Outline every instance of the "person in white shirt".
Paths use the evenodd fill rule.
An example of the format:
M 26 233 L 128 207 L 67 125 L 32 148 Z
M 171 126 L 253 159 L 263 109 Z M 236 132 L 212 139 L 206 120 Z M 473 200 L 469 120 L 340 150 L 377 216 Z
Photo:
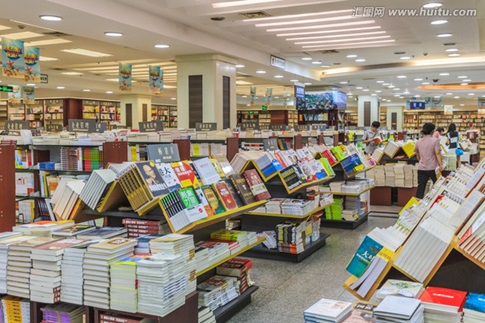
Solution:
M 380 141 L 382 140 L 381 135 L 379 129 L 381 125 L 379 121 L 374 121 L 372 124 L 371 129 L 365 131 L 362 139 L 362 143 L 366 144 L 366 148 L 365 149 L 366 153 L 372 155 L 377 147 Z

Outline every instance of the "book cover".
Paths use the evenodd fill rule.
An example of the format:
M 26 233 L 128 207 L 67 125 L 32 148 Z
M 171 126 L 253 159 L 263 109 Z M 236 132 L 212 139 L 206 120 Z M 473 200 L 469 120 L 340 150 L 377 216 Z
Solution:
M 203 193 L 207 200 L 214 213 L 217 214 L 225 212 L 225 210 L 221 202 L 211 186 L 202 186 L 201 188 Z
M 178 178 L 170 164 L 166 163 L 163 163 L 156 166 L 159 171 L 170 192 L 171 192 L 178 189 L 182 187 Z
M 464 308 L 483 313 L 485 313 L 485 294 L 471 293 L 469 293 L 467 299 L 465 303 Z
M 191 208 L 199 205 L 201 203 L 200 202 L 195 191 L 193 187 L 186 187 L 188 188 L 183 188 L 178 190 L 177 193 L 178 193 L 185 208 Z
M 208 216 L 209 217 L 215 215 L 215 211 L 212 208 L 204 194 L 202 187 L 199 187 L 195 189 L 195 191 L 201 203 L 204 207 Z
M 382 245 L 378 243 L 368 236 L 366 236 L 347 266 L 346 269 L 348 272 L 358 278 L 362 275 L 369 265 L 372 260 L 383 247 Z
M 169 193 L 169 190 L 167 185 L 164 181 L 155 164 L 153 161 L 147 161 L 145 162 L 139 162 L 135 163 L 135 164 L 149 189 L 153 197 L 160 196 Z
M 217 160 L 221 167 L 226 177 L 227 176 L 234 174 L 235 172 L 231 164 L 224 155 L 218 155 L 213 157 L 215 158 L 213 159 Z
M 213 185 L 214 191 L 215 191 L 223 205 L 226 211 L 227 211 L 238 208 L 238 206 L 234 198 L 231 193 L 229 188 L 225 182 L 219 182 L 214 184 Z
M 213 166 L 220 178 L 225 178 L 226 176 L 222 167 L 222 166 L 217 159 L 211 158 L 210 161 L 211 162 Z
M 256 201 L 259 201 L 271 198 L 271 196 L 266 187 L 262 181 L 259 175 L 255 169 L 251 169 L 244 172 L 244 176 Z
M 425 304 L 434 304 L 441 305 L 447 307 L 451 307 L 457 310 L 457 312 L 462 312 L 466 299 L 467 292 L 452 289 L 437 287 L 427 287 L 419 299 Z
M 227 178 L 223 180 L 226 184 L 231 194 L 239 207 L 241 207 L 245 205 L 245 204 L 240 196 L 237 188 L 234 184 L 231 179 Z
M 192 162 L 197 171 L 199 175 L 203 185 L 210 185 L 221 180 L 221 178 L 218 173 L 214 167 L 212 162 L 207 157 L 205 158 L 198 159 Z
M 182 187 L 187 187 L 192 186 L 196 188 L 200 186 L 200 183 L 195 174 L 188 161 L 183 161 L 179 162 L 175 162 L 170 164 L 176 175 Z
M 229 176 L 233 184 L 242 200 L 246 205 L 249 204 L 256 202 L 247 182 L 244 177 L 240 174 L 234 174 Z
M 53 235 L 58 236 L 73 236 L 95 230 L 97 228 L 94 226 L 79 224 L 77 224 L 72 227 L 56 231 L 53 232 Z
M 380 289 L 377 293 L 375 297 L 382 299 L 390 295 L 404 296 L 406 297 L 419 298 L 424 290 L 422 283 L 399 280 L 388 279 Z

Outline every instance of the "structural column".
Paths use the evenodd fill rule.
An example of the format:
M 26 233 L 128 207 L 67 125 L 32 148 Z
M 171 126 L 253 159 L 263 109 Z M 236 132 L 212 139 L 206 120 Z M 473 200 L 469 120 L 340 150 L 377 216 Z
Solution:
M 403 119 L 404 114 L 403 111 L 403 107 L 401 106 L 399 107 L 387 107 L 387 114 L 386 116 L 387 126 L 389 130 L 393 130 L 402 131 Z
M 237 62 L 235 59 L 216 54 L 205 54 L 201 55 L 185 55 L 176 57 L 178 81 L 177 86 L 178 120 L 179 127 L 184 128 L 195 128 L 196 122 L 213 122 L 217 123 L 217 129 L 224 129 L 236 126 L 237 117 L 236 106 L 236 70 L 235 66 Z
M 131 94 L 122 94 L 121 97 L 121 124 L 125 125 L 130 128 L 134 129 L 138 129 L 139 125 L 138 122 L 151 121 L 151 95 Z
M 358 127 L 370 127 L 373 121 L 379 121 L 379 104 L 377 96 L 358 96 Z

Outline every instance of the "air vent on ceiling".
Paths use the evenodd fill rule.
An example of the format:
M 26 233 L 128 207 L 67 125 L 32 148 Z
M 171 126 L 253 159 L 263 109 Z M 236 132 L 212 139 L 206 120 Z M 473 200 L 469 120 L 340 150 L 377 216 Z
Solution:
M 320 52 L 320 53 L 325 54 L 335 54 L 340 52 L 337 50 L 323 50 L 321 51 Z
M 62 32 L 54 31 L 52 32 L 44 32 L 43 34 L 48 36 L 61 37 L 65 37 L 70 35 L 67 34 Z
M 239 14 L 249 19 L 260 18 L 266 17 L 270 17 L 271 15 L 263 11 L 258 11 L 254 12 L 250 12 L 242 13 Z

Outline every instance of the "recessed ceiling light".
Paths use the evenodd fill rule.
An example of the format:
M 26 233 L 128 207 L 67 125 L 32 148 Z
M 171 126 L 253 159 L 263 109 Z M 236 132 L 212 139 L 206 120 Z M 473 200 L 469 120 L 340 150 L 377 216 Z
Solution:
M 32 83 L 29 83 L 25 85 L 27 86 L 31 86 L 32 87 L 36 85 L 37 84 Z
M 242 98 L 247 98 L 247 95 L 243 95 Z
M 295 79 L 291 80 L 289 81 L 291 82 L 299 82 L 299 80 Z
M 469 97 L 470 96 L 476 95 L 473 93 L 468 93 Z
M 458 53 L 452 53 L 447 55 L 450 57 L 457 57 L 462 56 Z
M 446 95 L 452 95 L 454 93 L 446 93 Z
M 109 90 L 104 93 L 108 94 L 112 94 L 114 92 Z
M 169 46 L 171 45 L 163 44 L 158 44 L 154 45 L 155 48 L 164 49 L 171 47 Z
M 382 86 L 386 86 L 390 85 L 390 83 L 382 83 Z
M 384 83 L 386 82 L 382 80 L 378 80 L 378 81 L 375 82 L 377 83 Z
M 463 76 L 458 76 L 457 78 L 461 79 L 465 79 L 469 77 L 465 76 L 461 75 Z
M 178 100 L 174 97 L 173 97 L 169 100 L 174 100 L 172 101 Z
M 80 72 L 76 72 L 72 71 L 73 72 L 63 72 L 60 74 L 67 75 L 82 75 L 84 74 Z
M 464 106 L 466 105 L 462 103 L 461 105 L 460 103 L 460 106 Z
M 424 85 L 428 85 L 431 83 L 429 82 L 423 82 L 420 84 Z
M 442 6 L 442 3 L 436 2 L 429 2 L 431 3 L 424 4 L 423 7 L 424 8 L 428 9 L 440 7 Z
M 242 80 L 236 80 L 236 85 L 251 85 L 254 83 L 246 81 Z
M 372 92 L 371 96 L 377 96 L 377 94 L 373 93 Z
M 450 37 L 454 35 L 451 33 L 440 33 L 442 34 L 438 34 L 437 37 L 442 38 Z
M 459 99 L 461 97 L 459 96 L 454 96 L 454 99 Z
M 346 84 L 349 82 L 347 81 L 342 81 L 338 83 L 342 84 Z
M 65 87 L 63 86 L 58 86 L 55 88 L 60 89 L 65 89 Z
M 83 92 L 89 92 L 92 90 L 88 89 L 83 89 Z
M 392 84 L 387 87 L 389 88 L 395 88 L 395 85 L 392 85 Z
M 443 76 L 448 76 L 451 74 L 447 73 L 441 73 L 438 75 Z
M 432 25 L 439 25 L 448 23 L 448 20 L 444 20 L 445 19 L 441 20 L 436 20 L 431 22 Z
M 409 56 L 403 56 L 399 58 L 402 60 L 409 60 L 412 58 Z
M 276 75 L 273 77 L 278 78 L 282 78 L 285 76 L 281 75 Z
M 361 86 L 355 88 L 358 90 L 362 90 L 363 88 L 364 87 L 359 87 Z
M 459 85 L 463 86 L 467 86 L 469 84 L 465 82 L 464 82 Z
M 62 21 L 63 18 L 59 16 L 51 15 L 41 15 L 40 17 L 39 15 L 40 19 L 47 21 Z
M 400 97 L 400 95 L 399 94 L 395 94 L 394 97 Z
M 64 49 L 60 51 L 65 52 L 75 54 L 92 57 L 109 57 L 114 55 L 98 52 L 85 49 L 75 48 L 77 49 Z
M 345 57 L 349 58 L 355 58 L 359 55 L 352 54 L 350 54 Z
M 263 70 L 257 70 L 256 73 L 259 74 L 264 74 L 267 72 Z
M 348 96 L 352 96 L 354 94 L 352 92 L 348 92 L 347 94 Z
M 400 88 L 393 88 L 392 91 L 400 91 Z
M 402 79 L 406 78 L 408 77 L 404 75 L 400 75 L 398 76 L 397 77 L 397 78 Z
M 423 78 L 415 78 L 414 81 L 423 81 Z
M 418 94 L 419 95 L 416 95 L 414 96 L 418 98 L 422 96 Z
M 471 82 L 471 79 L 464 79 L 461 81 L 466 82 Z
M 312 64 L 318 65 L 323 63 L 320 61 L 313 61 Z
M 381 93 L 383 91 L 379 90 L 374 91 L 377 93 Z
M 356 59 L 355 62 L 364 62 L 367 60 L 363 59 Z
M 460 51 L 456 48 L 450 48 L 448 49 L 444 50 L 447 52 L 455 52 Z
M 407 90 L 404 92 L 402 93 L 406 95 L 410 94 L 411 93 Z
M 331 66 L 329 65 L 321 65 L 322 68 L 328 68 Z
M 364 89 L 361 91 L 366 92 L 370 91 L 368 90 L 370 89 Z
M 305 82 L 307 83 L 304 83 L 304 85 L 311 85 L 313 84 L 309 82 Z
M 440 96 L 434 96 L 434 98 L 440 98 Z
M 310 61 L 313 59 L 310 57 L 303 57 L 302 60 L 306 61 Z
M 105 34 L 104 32 L 105 36 L 114 37 L 119 37 L 123 36 L 123 34 L 119 32 L 105 32 Z
M 44 61 L 56 61 L 60 59 L 50 57 L 42 56 L 40 56 L 39 59 L 41 62 Z
M 239 1 L 222 2 L 214 3 L 213 2 L 212 7 L 216 9 L 219 8 L 225 8 L 239 6 L 253 5 L 261 3 L 263 3 L 276 2 L 280 0 L 237 0 Z
M 234 66 L 237 68 L 244 68 L 245 66 L 246 65 L 238 64 Z

